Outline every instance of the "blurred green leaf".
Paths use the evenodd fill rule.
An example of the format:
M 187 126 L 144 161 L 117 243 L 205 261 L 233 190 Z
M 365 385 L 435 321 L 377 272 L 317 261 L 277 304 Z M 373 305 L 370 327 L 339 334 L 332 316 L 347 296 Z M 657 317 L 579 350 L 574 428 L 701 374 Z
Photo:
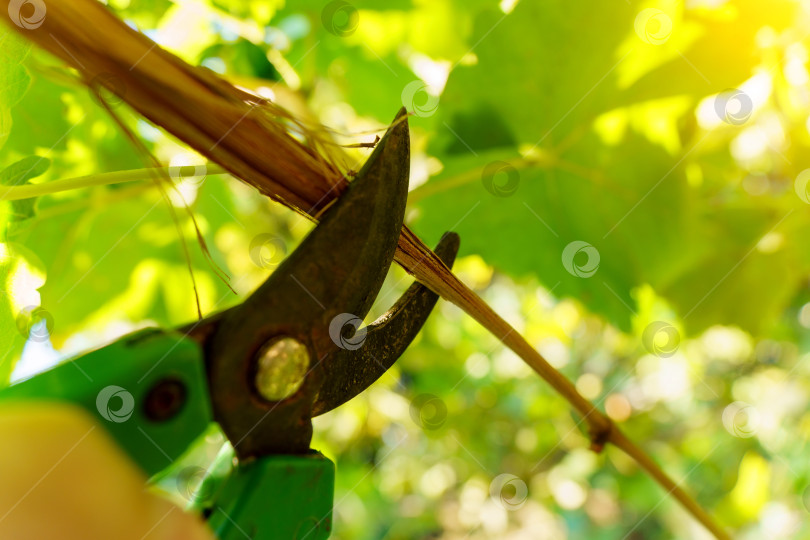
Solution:
M 19 102 L 28 89 L 30 82 L 30 76 L 22 64 L 32 46 L 6 24 L 0 27 L 0 149 L 9 137 L 11 129 L 10 109 Z
M 255 77 L 271 81 L 279 80 L 279 75 L 275 68 L 268 60 L 265 52 L 258 46 L 245 39 L 240 39 L 235 42 L 226 44 L 220 43 L 208 47 L 201 55 L 201 62 L 214 57 L 222 59 L 229 74 Z
M 0 172 L 0 185 L 9 186 L 19 186 L 30 184 L 30 179 L 44 174 L 50 166 L 50 160 L 37 156 L 29 156 L 7 167 Z M 12 222 L 17 222 L 32 218 L 35 214 L 35 209 L 36 199 L 34 198 L 10 201 L 11 210 L 9 220 Z

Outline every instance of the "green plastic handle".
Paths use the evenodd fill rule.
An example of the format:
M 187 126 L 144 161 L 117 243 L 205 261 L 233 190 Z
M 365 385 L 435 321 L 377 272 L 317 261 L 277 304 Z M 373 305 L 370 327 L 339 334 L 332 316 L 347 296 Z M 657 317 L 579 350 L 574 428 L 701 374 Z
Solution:
M 191 505 L 207 516 L 209 525 L 220 540 L 243 540 L 247 537 L 253 540 L 324 540 L 330 537 L 332 526 L 332 511 L 335 468 L 333 462 L 318 452 L 313 451 L 306 455 L 271 455 L 251 460 L 233 467 L 234 453 L 231 445 L 226 445 L 208 470 L 208 474 L 199 490 L 207 499 Z
M 81 406 L 102 424 L 149 477 L 167 467 L 184 453 L 188 447 L 213 421 L 202 353 L 197 343 L 177 333 L 148 328 L 130 335 L 102 348 L 83 355 L 0 391 L 0 402 L 12 400 L 66 401 Z
M 102 348 L 83 355 L 0 391 L 0 404 L 13 400 L 63 401 L 81 406 L 99 421 L 149 477 L 177 461 L 213 421 L 203 355 L 198 343 L 175 332 L 150 329 L 132 334 Z M 246 535 L 253 540 L 295 539 L 300 540 L 324 540 L 330 536 L 334 482 L 334 464 L 319 453 L 267 456 L 245 462 L 236 462 L 232 446 L 226 445 L 204 479 L 204 492 L 212 495 L 204 501 L 193 500 L 187 510 L 205 515 L 211 528 L 220 540 L 242 540 Z

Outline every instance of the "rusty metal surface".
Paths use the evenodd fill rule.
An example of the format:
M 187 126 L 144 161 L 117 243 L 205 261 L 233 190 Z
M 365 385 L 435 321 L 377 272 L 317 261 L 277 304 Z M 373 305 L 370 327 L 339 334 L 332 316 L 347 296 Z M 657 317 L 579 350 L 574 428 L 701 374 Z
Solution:
M 409 131 L 401 110 L 394 125 L 381 140 L 349 188 L 304 241 L 248 299 L 240 305 L 195 325 L 190 335 L 199 341 L 204 348 L 215 416 L 240 457 L 307 453 L 312 433 L 311 419 L 316 398 L 326 382 L 330 357 L 340 349 L 329 335 L 330 322 L 337 316 L 347 313 L 362 319 L 371 307 L 392 261 L 404 214 L 409 174 Z M 271 402 L 261 397 L 255 386 L 257 352 L 267 343 L 277 337 L 291 337 L 306 345 L 310 354 L 309 368 L 299 390 L 283 401 Z M 396 360 L 384 357 L 385 362 Z
M 367 327 L 363 344 L 355 350 L 341 349 L 333 353 L 324 366 L 325 381 L 318 394 L 312 409 L 313 417 L 334 409 L 362 392 L 383 375 L 398 359 L 417 335 L 438 299 L 438 295 L 415 281 L 388 312 Z M 450 232 L 444 235 L 434 251 L 448 267 L 452 267 L 459 245 L 459 238 L 457 234 Z

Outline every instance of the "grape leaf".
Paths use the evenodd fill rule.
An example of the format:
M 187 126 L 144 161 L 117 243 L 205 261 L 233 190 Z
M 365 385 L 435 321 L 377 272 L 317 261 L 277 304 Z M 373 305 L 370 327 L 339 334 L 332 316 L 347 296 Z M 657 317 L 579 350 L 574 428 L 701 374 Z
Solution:
M 0 149 L 9 137 L 11 129 L 11 123 L 10 109 L 24 96 L 30 85 L 30 76 L 22 64 L 32 46 L 5 24 L 0 29 Z
M 42 175 L 50 167 L 50 160 L 39 156 L 29 156 L 9 166 L 0 172 L 0 185 L 11 186 L 22 186 L 30 183 L 30 179 Z M 35 198 L 16 200 L 10 202 L 11 208 L 9 219 L 13 222 L 17 222 L 32 218 L 35 214 Z
M 687 185 L 686 168 L 700 162 L 702 140 L 689 108 L 659 106 L 656 113 L 668 131 L 654 131 L 649 110 L 627 108 L 628 103 L 682 93 L 688 102 L 746 78 L 757 58 L 745 48 L 731 67 L 724 64 L 729 44 L 722 42 L 733 23 L 706 21 L 706 32 L 687 49 L 699 56 L 717 84 L 707 86 L 698 69 L 682 58 L 647 67 L 658 86 L 649 92 L 644 74 L 624 93 L 625 65 L 643 66 L 653 45 L 642 43 L 634 27 L 637 10 L 629 5 L 574 5 L 560 1 L 542 3 L 520 2 L 509 16 L 496 11 L 484 12 L 476 21 L 476 64 L 458 66 L 451 74 L 435 115 L 437 130 L 429 148 L 443 163 L 445 169 L 422 188 L 414 227 L 431 241 L 450 228 L 462 234 L 462 252 L 479 254 L 498 269 L 514 276 L 536 275 L 557 294 L 574 297 L 627 331 L 637 307 L 633 291 L 647 283 L 666 295 L 694 332 L 715 321 L 741 325 L 754 333 L 764 329 L 759 311 L 775 315 L 789 299 L 806 264 L 802 263 L 780 283 L 771 283 L 763 269 L 772 263 L 803 260 L 794 250 L 764 258 L 754 254 L 722 283 L 717 284 L 774 224 L 772 204 L 747 208 L 747 226 L 738 228 L 739 214 Z M 607 113 L 624 115 L 625 128 L 614 130 L 612 141 L 599 134 L 594 121 Z M 752 280 L 761 281 L 754 302 L 743 302 L 739 289 Z M 538 163 L 512 172 L 502 162 L 521 163 L 519 150 Z M 699 300 L 716 286 L 713 302 Z M 748 1 L 733 2 L 737 9 L 750 9 Z M 640 115 L 640 122 L 633 123 L 632 114 Z M 692 24 L 701 17 L 691 14 Z

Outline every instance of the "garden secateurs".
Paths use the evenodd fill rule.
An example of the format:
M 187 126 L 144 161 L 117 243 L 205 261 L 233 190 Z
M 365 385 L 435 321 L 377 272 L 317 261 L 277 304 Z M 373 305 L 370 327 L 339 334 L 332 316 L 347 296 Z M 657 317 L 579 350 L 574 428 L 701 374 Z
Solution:
M 150 329 L 140 331 L 0 391 L 0 400 L 39 399 L 68 401 L 79 405 L 95 416 L 149 477 L 172 465 L 215 421 L 229 441 L 203 479 L 205 498 L 194 498 L 189 507 L 202 513 L 219 539 L 324 539 L 330 535 L 335 465 L 311 447 L 313 417 L 332 410 L 363 391 L 389 369 L 414 338 L 437 301 L 437 295 L 415 282 L 384 316 L 362 329 L 361 325 L 381 287 L 393 259 L 404 216 L 409 172 L 409 134 L 403 111 L 379 143 L 353 182 L 296 250 L 241 304 L 176 330 Z M 448 232 L 435 250 L 445 263 L 451 266 L 458 248 L 458 236 Z

